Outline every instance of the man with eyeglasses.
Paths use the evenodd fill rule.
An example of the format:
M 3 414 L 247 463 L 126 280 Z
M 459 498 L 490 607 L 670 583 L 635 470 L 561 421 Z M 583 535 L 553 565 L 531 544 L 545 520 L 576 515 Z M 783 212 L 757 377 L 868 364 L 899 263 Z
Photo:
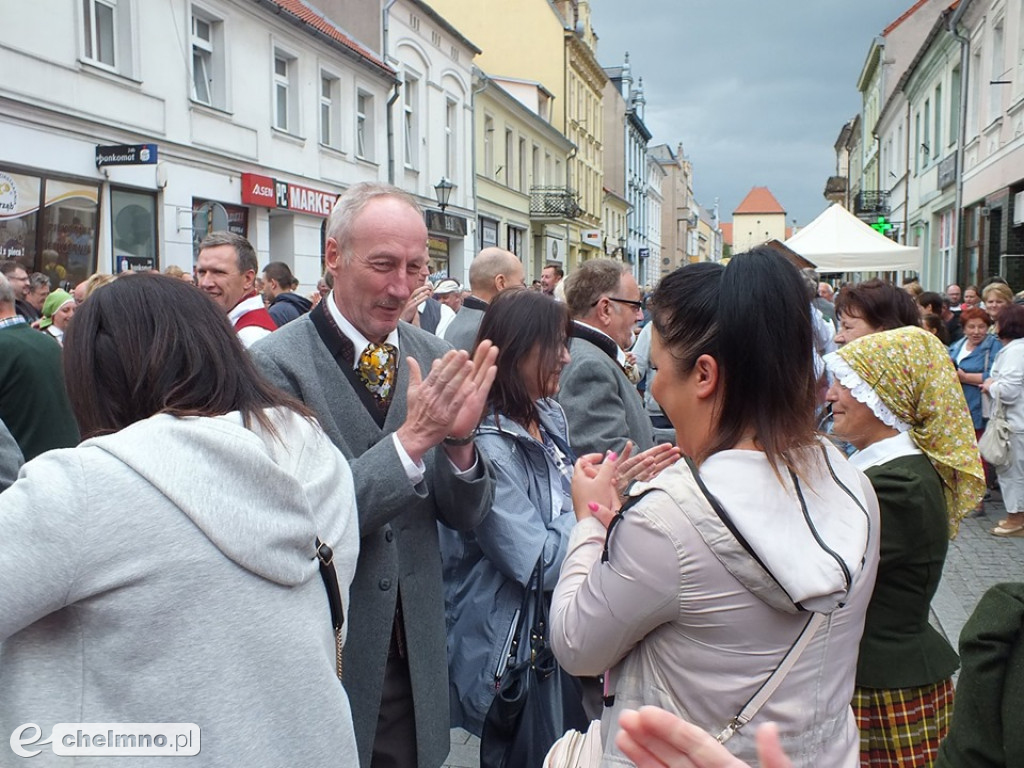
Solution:
M 15 310 L 17 315 L 22 317 L 30 323 L 40 319 L 40 315 L 27 300 L 31 287 L 29 274 L 25 267 L 14 259 L 0 262 L 0 273 L 7 277 L 15 294 Z
M 634 454 L 654 447 L 653 429 L 637 389 L 628 377 L 626 351 L 633 345 L 633 328 L 642 317 L 641 291 L 627 265 L 608 259 L 587 260 L 565 279 L 565 299 L 574 321 L 570 349 L 571 361 L 562 371 L 558 399 L 567 415 L 571 445 L 577 455 L 614 451 L 621 454 L 628 439 L 635 444 Z

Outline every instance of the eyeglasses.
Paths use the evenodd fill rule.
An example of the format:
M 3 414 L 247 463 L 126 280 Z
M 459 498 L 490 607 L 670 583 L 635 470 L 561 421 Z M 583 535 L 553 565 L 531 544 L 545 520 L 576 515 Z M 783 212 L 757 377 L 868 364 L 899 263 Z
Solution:
M 642 302 L 615 297 L 607 296 L 609 297 L 600 297 L 603 298 L 607 298 L 611 301 L 627 305 L 631 307 L 636 311 L 642 311 L 643 307 Z M 591 307 L 595 306 L 599 303 L 601 299 L 599 299 L 592 303 Z

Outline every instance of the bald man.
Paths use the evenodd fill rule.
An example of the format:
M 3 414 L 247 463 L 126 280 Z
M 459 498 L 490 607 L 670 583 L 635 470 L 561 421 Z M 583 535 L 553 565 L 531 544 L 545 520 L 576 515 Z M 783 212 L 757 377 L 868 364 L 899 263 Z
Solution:
M 485 311 L 490 301 L 501 291 L 525 286 L 525 274 L 523 264 L 514 253 L 495 247 L 489 247 L 480 251 L 470 266 L 469 277 L 471 292 L 463 301 L 463 305 L 444 333 L 444 338 L 456 348 L 471 352 Z

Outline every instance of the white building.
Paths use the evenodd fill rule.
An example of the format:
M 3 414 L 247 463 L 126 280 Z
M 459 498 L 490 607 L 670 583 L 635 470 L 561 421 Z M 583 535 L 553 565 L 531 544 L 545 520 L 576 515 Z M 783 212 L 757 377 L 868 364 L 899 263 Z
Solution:
M 662 275 L 662 222 L 664 198 L 663 189 L 667 174 L 666 170 L 653 155 L 648 154 L 646 158 L 646 187 L 645 192 L 647 221 L 645 226 L 649 256 L 647 260 L 646 284 L 652 288 L 656 286 Z
M 359 180 L 386 180 L 385 107 L 396 76 L 378 57 L 298 0 L 171 0 L 161 4 L 126 0 L 39 0 L 9 5 L 0 28 L 0 68 L 8 74 L 0 86 L 0 257 L 16 256 L 29 267 L 75 283 L 91 272 L 176 265 L 192 270 L 195 244 L 209 230 L 226 227 L 251 239 L 262 261 L 281 260 L 290 264 L 305 288 L 313 285 L 321 271 L 322 224 L 337 194 Z M 97 167 L 97 145 L 123 147 L 102 153 L 116 164 Z M 367 8 L 366 26 L 380 25 L 379 11 Z
M 427 214 L 431 268 L 436 275 L 451 276 L 466 285 L 469 265 L 476 251 L 475 193 L 473 151 L 473 59 L 481 50 L 426 4 L 417 0 L 399 0 L 384 7 L 384 43 L 388 53 L 387 64 L 399 72 L 400 81 L 389 101 L 389 139 L 392 149 L 388 180 L 415 195 Z M 453 186 L 445 210 L 439 208 L 435 187 L 444 179 Z

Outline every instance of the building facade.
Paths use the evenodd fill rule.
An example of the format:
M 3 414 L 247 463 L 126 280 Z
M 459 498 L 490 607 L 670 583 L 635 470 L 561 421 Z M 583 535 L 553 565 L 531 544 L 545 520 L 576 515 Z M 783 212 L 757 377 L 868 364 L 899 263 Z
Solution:
M 540 189 L 564 189 L 566 164 L 574 147 L 544 116 L 550 113 L 550 93 L 542 84 L 519 80 L 491 78 L 478 69 L 474 78 L 478 222 L 480 247 L 499 246 L 514 253 L 523 261 L 527 277 L 536 280 L 547 263 L 562 264 L 570 237 L 571 216 L 567 216 L 566 200 L 535 192 Z
M 787 239 L 786 224 L 786 211 L 777 200 L 767 187 L 754 187 L 733 212 L 732 223 L 732 253 L 741 253 L 773 239 L 783 242 Z
M 476 218 L 474 147 L 473 59 L 481 50 L 426 4 L 416 0 L 400 0 L 386 5 L 383 18 L 383 43 L 387 48 L 387 64 L 397 71 L 399 80 L 387 102 L 386 124 L 388 180 L 413 194 L 425 210 L 431 271 L 438 278 L 450 276 L 465 284 L 479 237 Z M 445 180 L 452 186 L 445 209 L 440 208 L 435 187 Z
M 0 30 L 0 57 L 5 71 L 20 73 L 2 84 L 0 119 L 0 251 L 59 281 L 78 282 L 90 273 L 179 266 L 191 271 L 197 242 L 212 229 L 230 229 L 251 239 L 262 261 L 283 260 L 290 264 L 304 286 L 312 287 L 321 272 L 322 226 L 337 194 L 356 181 L 385 179 L 384 107 L 396 76 L 380 57 L 295 0 L 244 2 L 240 0 L 177 0 L 143 12 L 137 2 L 48 0 L 11 7 Z

